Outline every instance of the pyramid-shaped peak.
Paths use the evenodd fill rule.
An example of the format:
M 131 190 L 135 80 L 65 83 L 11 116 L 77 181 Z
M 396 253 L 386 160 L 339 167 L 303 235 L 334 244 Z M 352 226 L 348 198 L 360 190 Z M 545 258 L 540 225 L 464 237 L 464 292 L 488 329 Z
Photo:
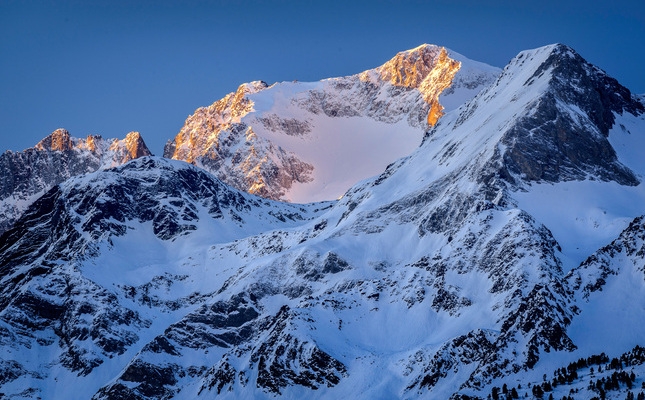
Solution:
M 397 54 L 404 55 L 413 55 L 418 54 L 435 53 L 439 52 L 445 49 L 444 47 L 432 44 L 424 43 L 414 48 L 402 51 Z
M 128 161 L 141 157 L 152 155 L 139 132 L 134 131 L 127 134 L 123 140 L 114 140 L 109 149 L 114 152 L 115 161 L 117 165 L 122 164 Z
M 558 43 L 520 52 L 517 56 L 513 58 L 505 68 L 505 72 L 520 67 L 525 71 L 534 70 L 533 75 L 528 83 L 532 82 L 534 78 L 541 77 L 548 71 L 547 78 L 556 78 L 564 83 L 579 85 L 583 85 L 588 84 L 592 81 L 604 81 L 611 80 L 605 83 L 611 86 L 619 85 L 617 81 L 607 75 L 605 71 L 587 61 L 578 53 L 572 48 L 563 44 Z
M 522 51 L 509 62 L 504 69 L 506 71 L 512 70 L 518 67 L 525 71 L 530 70 L 538 70 L 541 72 L 560 64 L 565 60 L 579 64 L 586 62 L 577 52 L 567 45 L 557 43 Z
M 614 122 L 614 113 L 621 114 L 625 111 L 635 115 L 640 114 L 644 112 L 643 106 L 629 90 L 601 69 L 587 61 L 569 46 L 562 44 L 554 44 L 522 52 L 517 55 L 505 69 L 505 73 L 524 68 L 531 74 L 524 83 L 525 88 L 531 86 L 538 82 L 548 82 L 548 90 L 554 98 L 563 103 L 575 105 L 585 112 L 603 134 L 607 135 Z
M 439 95 L 452 84 L 453 79 L 461 66 L 461 62 L 451 58 L 445 48 L 432 45 L 424 44 L 413 49 L 397 53 L 392 59 L 374 70 L 381 81 L 388 82 L 392 85 L 413 89 L 418 89 L 422 94 L 425 100 L 431 107 L 427 120 L 428 126 L 433 126 L 443 114 L 443 107 L 438 100 Z M 371 73 L 369 71 L 362 75 L 364 80 Z
M 491 135 L 490 143 L 501 143 L 503 151 L 499 151 L 490 164 L 500 166 L 498 175 L 511 183 L 526 182 L 559 182 L 586 179 L 590 177 L 603 181 L 612 181 L 625 185 L 637 185 L 639 181 L 633 172 L 620 163 L 607 137 L 618 116 L 627 113 L 638 115 L 644 111 L 643 106 L 630 91 L 597 67 L 588 62 L 570 47 L 562 44 L 553 44 L 519 53 L 506 67 L 496 83 L 488 88 L 472 101 L 455 121 L 455 127 L 464 126 L 464 134 L 482 129 L 477 121 L 495 121 L 495 128 L 489 131 Z
M 135 159 L 140 157 L 152 155 L 139 132 L 134 131 L 127 134 L 125 138 L 126 148 L 132 159 Z
M 559 43 L 553 43 L 548 45 L 542 46 L 535 49 L 525 51 L 522 53 L 538 51 L 542 51 L 547 52 L 553 54 L 558 54 L 572 56 L 577 56 L 578 54 L 574 49 L 569 46 L 565 44 Z
M 574 57 L 579 56 L 577 52 L 574 49 L 567 45 L 560 43 L 557 43 L 549 45 L 544 47 L 550 48 L 552 53 L 555 54 L 560 54 L 569 56 Z
M 561 55 L 573 57 L 577 56 L 579 57 L 578 53 L 572 48 L 564 44 L 558 43 L 555 43 L 527 50 L 519 52 L 517 56 L 513 60 L 518 59 L 533 58 L 539 55 L 546 57 L 553 55 Z

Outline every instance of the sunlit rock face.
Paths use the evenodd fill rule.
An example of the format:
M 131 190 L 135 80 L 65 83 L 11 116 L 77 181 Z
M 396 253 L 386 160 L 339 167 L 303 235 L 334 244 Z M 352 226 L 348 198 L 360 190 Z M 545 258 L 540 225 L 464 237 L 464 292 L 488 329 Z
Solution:
M 99 169 L 117 166 L 137 158 L 152 155 L 138 132 L 129 132 L 124 139 L 104 139 L 98 135 L 89 135 L 85 139 L 72 137 L 66 129 L 57 129 L 34 146 L 21 152 L 8 151 L 0 156 L 0 233 L 6 230 L 23 212 L 31 203 L 52 187 L 73 176 L 85 174 Z
M 267 83 L 260 81 L 241 85 L 236 92 L 227 95 L 210 106 L 197 109 L 193 115 L 189 116 L 181 130 L 174 140 L 168 142 L 164 150 L 164 157 L 182 160 L 199 165 L 210 171 L 227 183 L 242 190 L 268 198 L 279 199 L 294 182 L 306 182 L 311 179 L 309 173 L 314 167 L 298 159 L 293 153 L 289 153 L 256 135 L 253 127 L 241 121 L 243 117 L 253 112 L 255 103 L 248 96 L 268 88 Z
M 236 188 L 271 199 L 303 202 L 336 199 L 356 182 L 379 173 L 391 162 L 408 154 L 419 145 L 424 131 L 436 124 L 446 109 L 452 109 L 474 96 L 482 88 L 493 82 L 501 70 L 482 64 L 473 62 L 442 47 L 423 45 L 401 53 L 381 66 L 355 75 L 312 82 L 284 82 L 271 85 L 258 81 L 241 85 L 236 92 L 231 93 L 207 107 L 199 108 L 189 117 L 176 137 L 167 143 L 164 153 L 165 157 L 186 161 L 201 166 Z M 458 74 L 467 65 L 466 73 Z
M 460 62 L 451 58 L 445 48 L 427 45 L 423 45 L 414 49 L 399 53 L 392 59 L 382 66 L 376 69 L 381 79 L 390 83 L 395 86 L 418 89 L 429 108 L 427 119 L 428 125 L 434 126 L 443 113 L 444 107 L 440 104 L 439 95 L 452 84 L 453 78 L 461 66 Z
M 85 139 L 81 138 L 73 138 L 67 130 L 59 128 L 36 144 L 33 149 L 27 149 L 26 152 L 34 149 L 41 152 L 50 152 L 55 151 L 62 152 L 76 150 L 81 152 L 85 151 L 94 155 L 101 164 L 108 167 L 119 165 L 136 158 L 152 155 L 145 143 L 139 132 L 129 132 L 124 139 L 104 139 L 99 135 L 88 135 Z
M 70 150 L 74 147 L 69 133 L 67 130 L 61 128 L 56 130 L 51 134 L 36 144 L 35 149 L 42 151 L 63 151 Z
M 142 157 L 151 155 L 151 154 L 139 132 L 129 132 L 123 141 L 116 141 L 110 146 L 110 150 L 117 151 L 121 151 L 121 148 L 124 148 L 124 153 L 123 157 L 119 157 L 117 158 L 123 162 Z
M 240 123 L 241 118 L 253 110 L 253 101 L 248 98 L 249 94 L 255 93 L 268 87 L 267 83 L 260 81 L 240 85 L 236 92 L 230 93 L 210 106 L 198 108 L 193 114 L 187 118 L 183 127 L 173 141 L 169 141 L 164 150 L 164 156 L 168 158 L 180 159 L 192 163 L 200 157 L 205 156 L 210 151 L 217 150 L 224 146 L 226 139 L 220 132 L 231 129 L 232 125 Z

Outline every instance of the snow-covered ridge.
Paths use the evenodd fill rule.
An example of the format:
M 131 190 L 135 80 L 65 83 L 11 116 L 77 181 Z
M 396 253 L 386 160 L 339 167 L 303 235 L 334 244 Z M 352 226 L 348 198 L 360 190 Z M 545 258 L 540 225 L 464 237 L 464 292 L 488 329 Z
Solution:
M 189 118 L 175 139 L 167 144 L 164 153 L 166 157 L 192 162 L 210 171 L 232 186 L 269 198 L 305 202 L 337 198 L 356 182 L 379 173 L 391 162 L 410 153 L 420 142 L 424 130 L 433 125 L 442 115 L 472 97 L 497 77 L 499 69 L 471 61 L 442 47 L 424 45 L 400 53 L 380 67 L 355 75 L 316 82 L 280 82 L 270 86 L 260 81 L 239 86 L 238 90 L 207 107 L 200 108 Z M 451 54 L 460 60 L 451 59 Z
M 34 146 L 21 152 L 8 151 L 0 156 L 0 217 L 0 233 L 7 229 L 31 203 L 55 185 L 71 177 L 123 164 L 133 159 L 151 154 L 139 133 L 129 132 L 124 139 L 104 139 L 98 135 L 91 135 L 84 139 L 72 137 L 66 129 L 57 129 Z

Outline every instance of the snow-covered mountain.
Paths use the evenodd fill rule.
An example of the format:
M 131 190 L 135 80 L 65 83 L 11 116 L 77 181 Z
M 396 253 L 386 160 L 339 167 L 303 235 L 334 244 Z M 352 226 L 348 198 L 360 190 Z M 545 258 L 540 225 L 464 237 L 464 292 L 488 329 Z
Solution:
M 259 81 L 241 85 L 238 90 L 207 107 L 200 108 L 188 118 L 178 135 L 166 145 L 164 156 L 196 164 L 212 172 L 225 182 L 239 189 L 265 197 L 303 203 L 307 202 L 336 199 L 356 182 L 379 173 L 390 163 L 414 150 L 419 144 L 426 129 L 434 124 L 445 113 L 464 103 L 497 78 L 499 69 L 466 58 L 445 48 L 432 45 L 424 45 L 402 52 L 381 66 L 356 75 L 313 82 L 284 82 L 271 85 Z
M 52 187 L 73 176 L 79 175 L 105 168 L 113 167 L 142 156 L 151 155 L 139 132 L 129 132 L 124 139 L 105 139 L 97 135 L 91 135 L 84 139 L 74 138 L 65 129 L 57 129 L 33 147 L 20 152 L 7 151 L 0 156 L 0 233 L 5 232 L 30 204 Z
M 546 391 L 560 398 L 625 398 L 645 381 L 645 337 L 643 333 L 645 284 L 644 163 L 638 153 L 645 141 L 645 106 L 640 98 L 564 45 L 552 45 L 519 53 L 495 81 L 461 107 L 446 113 L 426 134 L 419 148 L 388 166 L 381 174 L 356 184 L 338 201 L 303 205 L 276 202 L 233 190 L 203 170 L 178 161 L 144 157 L 118 167 L 71 179 L 46 192 L 0 239 L 0 393 L 18 398 L 138 399 L 187 398 L 415 398 L 444 399 L 526 397 Z

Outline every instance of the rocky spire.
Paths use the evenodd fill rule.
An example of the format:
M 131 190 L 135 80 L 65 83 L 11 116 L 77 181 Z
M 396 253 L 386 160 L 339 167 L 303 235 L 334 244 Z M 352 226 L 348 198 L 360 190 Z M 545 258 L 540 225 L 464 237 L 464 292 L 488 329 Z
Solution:
M 129 160 L 134 159 L 145 156 L 150 156 L 152 154 L 147 147 L 144 141 L 139 132 L 134 131 L 127 134 L 124 140 L 127 153 Z
M 71 150 L 74 146 L 72 140 L 68 131 L 62 128 L 59 128 L 43 139 L 37 144 L 36 144 L 35 148 L 42 151 L 46 150 L 55 151 L 66 151 Z

